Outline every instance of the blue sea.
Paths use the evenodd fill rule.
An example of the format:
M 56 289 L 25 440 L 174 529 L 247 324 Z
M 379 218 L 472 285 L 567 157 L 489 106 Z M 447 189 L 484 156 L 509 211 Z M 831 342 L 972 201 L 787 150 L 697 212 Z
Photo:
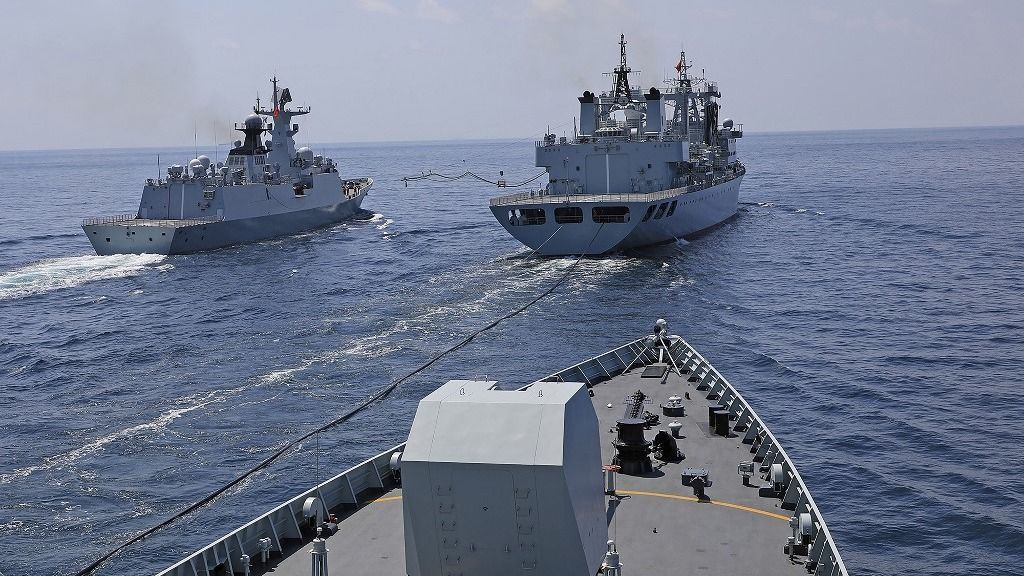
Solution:
M 311 441 L 187 519 L 128 549 L 103 568 L 102 573 L 154 573 L 303 488 L 404 440 L 418 399 L 450 378 L 485 378 L 523 384 L 645 334 L 658 316 L 698 347 L 753 405 L 797 462 L 853 574 L 1020 574 L 1024 553 L 1024 209 L 1024 127 L 771 134 L 748 134 L 739 147 L 748 169 L 736 218 L 693 241 L 583 262 L 553 294 L 403 385 L 395 394 L 320 440 L 319 469 Z M 372 176 L 377 183 L 365 203 L 367 218 L 298 236 L 191 256 L 95 256 L 78 224 L 83 217 L 135 211 L 143 179 L 157 175 L 157 161 L 186 163 L 192 149 L 11 152 L 0 154 L 0 573 L 68 574 L 220 486 L 302 433 L 336 416 L 480 326 L 533 298 L 563 274 L 573 260 L 533 258 L 492 219 L 486 201 L 500 191 L 474 180 L 404 186 L 401 177 L 431 170 L 524 180 L 537 173 L 529 140 L 317 146 L 317 151 L 337 159 L 345 176 Z

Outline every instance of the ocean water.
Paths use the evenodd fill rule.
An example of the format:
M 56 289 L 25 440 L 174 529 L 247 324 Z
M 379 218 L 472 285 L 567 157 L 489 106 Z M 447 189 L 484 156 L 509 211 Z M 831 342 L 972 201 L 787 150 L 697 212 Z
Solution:
M 736 219 L 689 243 L 582 262 L 564 285 L 526 312 L 479 337 L 340 429 L 321 436 L 319 469 L 311 441 L 196 514 L 119 554 L 101 573 L 153 573 L 299 490 L 404 439 L 418 399 L 449 378 L 486 378 L 518 385 L 645 334 L 658 316 L 691 341 L 743 392 L 795 460 L 827 521 L 852 574 L 1020 574 L 1024 551 L 1024 427 L 1024 295 L 1023 128 L 748 135 L 739 145 L 748 170 Z M 511 181 L 534 176 L 532 142 L 501 141 L 320 146 L 349 174 L 375 177 L 365 219 L 298 236 L 192 256 L 94 256 L 78 225 L 81 217 L 134 211 L 143 178 L 156 175 L 156 149 L 0 153 L 0 573 L 68 574 L 216 488 L 296 436 L 341 412 L 489 320 L 532 298 L 562 274 L 571 259 L 533 259 L 491 219 L 486 200 L 498 191 L 474 181 L 403 185 L 400 177 L 428 170 L 504 175 Z M 190 150 L 161 150 L 163 164 L 188 160 Z

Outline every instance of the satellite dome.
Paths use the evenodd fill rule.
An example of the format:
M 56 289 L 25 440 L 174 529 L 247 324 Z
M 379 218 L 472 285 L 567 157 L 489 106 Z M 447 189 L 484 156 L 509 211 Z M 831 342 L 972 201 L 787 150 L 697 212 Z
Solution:
M 193 177 L 199 177 L 206 173 L 206 167 L 204 167 L 202 161 L 197 158 L 190 161 L 188 165 L 189 171 L 192 173 Z
M 306 147 L 300 147 L 296 152 L 296 157 L 301 160 L 305 162 L 312 162 L 314 156 L 313 152 L 310 148 Z
M 722 124 L 723 128 L 732 128 L 734 124 L 733 120 L 730 118 L 725 118 Z
M 209 167 L 211 163 L 211 161 L 208 156 L 204 155 L 201 155 L 196 158 L 201 163 L 204 168 L 205 169 Z
M 246 118 L 244 122 L 245 128 L 249 129 L 258 128 L 263 128 L 263 122 L 261 118 L 256 114 L 251 114 Z

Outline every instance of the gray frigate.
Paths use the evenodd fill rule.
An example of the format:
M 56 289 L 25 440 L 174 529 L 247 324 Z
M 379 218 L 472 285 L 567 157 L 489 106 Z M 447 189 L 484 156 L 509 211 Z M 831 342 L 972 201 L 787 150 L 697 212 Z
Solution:
M 234 128 L 244 134 L 244 140 L 235 141 L 225 163 L 212 163 L 205 154 L 191 160 L 187 166 L 171 165 L 165 178 L 147 179 L 137 213 L 86 219 L 81 225 L 98 255 L 129 253 L 181 254 L 204 251 L 292 234 L 338 223 L 355 216 L 373 183 L 371 178 L 341 178 L 335 160 L 316 154 L 308 147 L 296 148 L 294 137 L 300 127 L 291 119 L 311 112 L 309 107 L 287 108 L 292 98 L 288 88 L 280 89 L 273 78 L 273 108 L 262 108 L 258 99 L 252 114 Z M 264 141 L 265 132 L 271 137 Z
M 580 98 L 579 126 L 571 140 L 549 133 L 536 143 L 536 165 L 547 169 L 549 178 L 543 189 L 493 198 L 490 203 L 491 212 L 512 236 L 542 255 L 601 254 L 690 238 L 715 226 L 737 213 L 739 188 L 745 169 L 736 154 L 736 140 L 743 137 L 743 127 L 726 118 L 719 124 L 718 83 L 690 75 L 685 53 L 680 54 L 676 75 L 663 92 L 652 86 L 647 93 L 630 85 L 625 38 L 620 36 L 620 63 L 611 74 L 614 80 L 613 91 L 596 94 L 586 90 Z

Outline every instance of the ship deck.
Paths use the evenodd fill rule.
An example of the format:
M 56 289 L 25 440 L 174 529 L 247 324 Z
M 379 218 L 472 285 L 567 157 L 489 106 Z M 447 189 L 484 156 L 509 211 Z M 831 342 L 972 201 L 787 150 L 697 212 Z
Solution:
M 612 462 L 615 424 L 624 412 L 623 398 L 639 389 L 654 402 L 647 409 L 660 415 L 659 405 L 671 395 L 682 396 L 686 414 L 677 418 L 661 416 L 661 424 L 645 432 L 648 441 L 672 419 L 683 423 L 677 443 L 685 458 L 679 463 L 665 463 L 654 460 L 654 471 L 644 476 L 617 475 L 616 496 L 606 497 L 609 537 L 615 539 L 624 564 L 632 574 L 739 574 L 782 575 L 807 574 L 800 557 L 792 562 L 782 549 L 792 532 L 788 523 L 791 513 L 780 508 L 779 498 L 758 496 L 757 474 L 746 487 L 737 473 L 737 463 L 751 460 L 750 446 L 742 443 L 743 435 L 717 436 L 708 428 L 708 401 L 685 376 L 669 372 L 667 378 L 644 378 L 642 366 L 595 385 L 593 401 L 599 418 L 603 461 Z M 350 508 L 335 510 L 341 516 L 338 533 L 327 539 L 330 572 L 351 575 L 405 575 L 401 490 L 396 488 L 370 498 L 354 511 Z M 270 562 L 268 573 L 295 576 L 310 574 L 310 543 Z M 680 472 L 689 466 L 708 469 L 712 483 L 705 491 L 707 497 L 699 502 L 690 486 L 682 486 Z
M 682 424 L 676 444 L 685 457 L 679 462 L 654 462 L 653 472 L 638 476 L 618 474 L 615 495 L 606 496 L 607 527 L 630 574 L 730 574 L 846 576 L 846 568 L 823 519 L 796 468 L 771 432 L 733 386 L 698 352 L 682 339 L 675 336 L 667 354 L 648 338 L 639 339 L 544 378 L 546 382 L 586 382 L 591 388 L 601 436 L 602 462 L 612 463 L 617 420 L 625 414 L 625 397 L 639 390 L 651 401 L 645 408 L 661 418 L 644 433 L 649 442 L 673 420 Z M 164 570 L 159 576 L 190 576 L 243 573 L 244 553 L 251 559 L 251 574 L 305 575 L 311 572 L 312 517 L 306 511 L 318 508 L 317 501 L 338 518 L 338 532 L 326 540 L 329 568 L 336 573 L 368 575 L 406 575 L 402 491 L 389 463 L 405 444 L 385 451 L 290 499 Z M 685 468 L 706 468 L 711 480 L 702 499 L 680 477 Z M 807 529 L 791 558 L 784 549 L 793 533 L 791 522 L 798 519 Z M 661 406 L 671 396 L 680 396 L 685 416 L 664 416 Z M 736 467 L 741 463 L 754 463 L 749 485 L 745 484 Z M 709 407 L 720 408 L 716 431 L 710 425 Z M 653 377 L 642 376 L 649 366 L 665 366 Z M 259 556 L 270 549 L 266 562 Z

